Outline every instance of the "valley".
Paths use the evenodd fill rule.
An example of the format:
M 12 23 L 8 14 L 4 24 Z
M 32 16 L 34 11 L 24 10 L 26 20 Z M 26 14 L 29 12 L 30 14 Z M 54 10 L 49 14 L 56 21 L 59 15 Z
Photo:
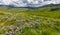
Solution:
M 50 5 L 52 6 L 48 5 L 46 6 L 45 6 L 38 8 L 32 8 L 34 9 L 30 8 L 8 8 L 4 6 L 1 6 L 0 9 L 0 35 L 60 35 L 60 5 Z M 5 9 L 2 9 L 3 8 Z

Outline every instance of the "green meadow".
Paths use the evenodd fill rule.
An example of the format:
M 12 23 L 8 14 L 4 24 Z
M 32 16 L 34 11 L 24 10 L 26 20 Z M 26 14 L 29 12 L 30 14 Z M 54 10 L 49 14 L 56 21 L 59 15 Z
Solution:
M 60 5 L 59 4 L 57 5 L 48 5 L 37 8 L 12 8 L 4 6 L 0 6 L 0 35 L 60 35 Z

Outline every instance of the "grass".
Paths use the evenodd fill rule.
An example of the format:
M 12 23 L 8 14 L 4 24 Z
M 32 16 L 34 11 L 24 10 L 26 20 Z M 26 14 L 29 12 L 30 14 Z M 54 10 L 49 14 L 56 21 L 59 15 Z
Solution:
M 47 7 L 37 8 L 33 9 L 21 8 L 8 8 L 10 9 L 6 8 L 5 10 L 0 10 L 0 35 L 60 35 L 60 11 L 59 13 L 60 9 L 55 10 L 57 9 L 55 8 L 56 6 L 53 7 L 53 6 L 48 7 L 50 6 Z M 59 9 L 59 6 L 58 7 Z

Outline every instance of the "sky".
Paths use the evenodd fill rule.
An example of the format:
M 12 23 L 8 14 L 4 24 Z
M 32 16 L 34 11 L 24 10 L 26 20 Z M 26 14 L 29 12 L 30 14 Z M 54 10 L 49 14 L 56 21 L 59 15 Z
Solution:
M 0 0 L 0 5 L 13 5 L 17 7 L 22 7 L 33 6 L 31 7 L 36 6 L 36 7 L 40 6 L 53 3 L 54 4 L 60 4 L 60 0 Z

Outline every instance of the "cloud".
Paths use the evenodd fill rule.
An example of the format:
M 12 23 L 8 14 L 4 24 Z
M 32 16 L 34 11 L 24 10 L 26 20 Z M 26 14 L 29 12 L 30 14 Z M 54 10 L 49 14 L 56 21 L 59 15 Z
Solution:
M 0 5 L 12 5 L 16 7 L 29 7 L 27 6 L 34 7 L 38 7 L 44 5 L 53 3 L 54 4 L 59 4 L 60 2 L 60 0 L 0 0 Z
M 2 0 L 2 3 L 5 5 L 9 5 L 11 2 L 11 0 Z

